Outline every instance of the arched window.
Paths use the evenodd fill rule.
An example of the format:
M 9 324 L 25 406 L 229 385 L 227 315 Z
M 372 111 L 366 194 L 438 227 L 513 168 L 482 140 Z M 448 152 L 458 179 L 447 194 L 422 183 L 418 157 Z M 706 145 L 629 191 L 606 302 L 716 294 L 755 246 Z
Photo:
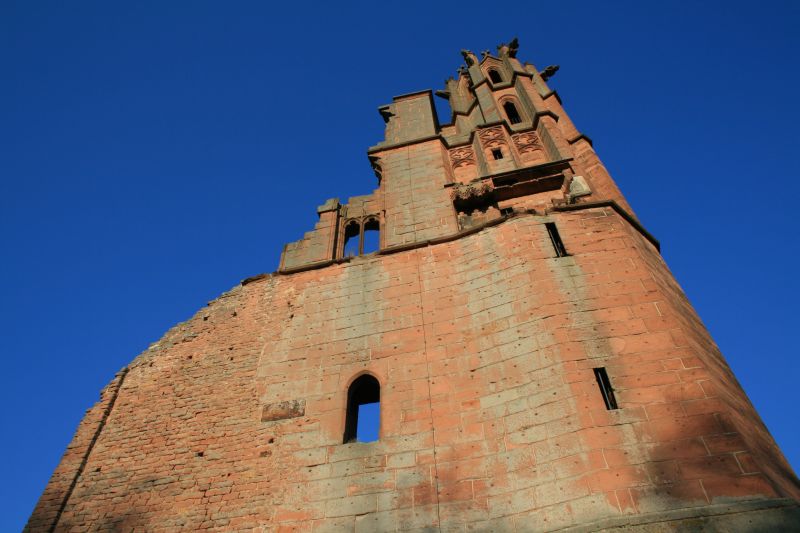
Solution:
M 348 223 L 345 228 L 343 256 L 346 257 L 359 255 L 360 235 L 360 224 L 354 220 Z
M 374 218 L 370 218 L 364 225 L 363 250 L 364 254 L 372 253 L 378 251 L 380 247 L 380 224 L 378 220 Z
M 503 107 L 505 111 L 509 121 L 512 124 L 516 124 L 522 122 L 520 115 L 517 110 L 516 106 L 512 102 L 508 101 L 503 104 Z
M 358 442 L 370 442 L 379 440 L 380 418 L 380 385 L 377 379 L 370 375 L 366 374 L 357 378 L 349 387 L 347 401 L 347 410 L 343 443 Z
M 494 69 L 490 69 L 488 72 L 490 80 L 494 83 L 502 83 L 503 79 L 498 71 Z

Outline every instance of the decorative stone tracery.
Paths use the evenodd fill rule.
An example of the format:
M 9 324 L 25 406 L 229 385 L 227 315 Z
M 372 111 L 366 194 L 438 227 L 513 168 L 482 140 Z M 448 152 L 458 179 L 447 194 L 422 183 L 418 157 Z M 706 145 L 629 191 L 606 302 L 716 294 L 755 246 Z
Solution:
M 512 139 L 519 153 L 522 154 L 528 153 L 543 149 L 541 142 L 538 136 L 535 132 L 525 132 L 512 135 Z
M 449 154 L 452 166 L 453 170 L 454 169 L 464 166 L 475 165 L 475 157 L 474 150 L 469 146 L 464 146 L 455 148 L 449 150 Z
M 487 149 L 504 146 L 506 145 L 506 141 L 503 129 L 500 127 L 491 127 L 479 131 L 478 135 L 482 145 Z

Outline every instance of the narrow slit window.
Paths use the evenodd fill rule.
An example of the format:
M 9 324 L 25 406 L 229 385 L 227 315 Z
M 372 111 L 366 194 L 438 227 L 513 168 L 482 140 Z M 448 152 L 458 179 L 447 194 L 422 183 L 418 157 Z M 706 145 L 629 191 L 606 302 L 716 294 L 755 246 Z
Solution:
M 379 440 L 380 424 L 380 385 L 377 379 L 370 375 L 362 375 L 353 382 L 348 390 L 347 409 L 343 443 L 360 442 L 371 442 Z
M 557 257 L 564 257 L 569 255 L 566 251 L 564 244 L 561 238 L 555 223 L 549 222 L 550 223 L 545 223 L 549 236 L 556 253 Z
M 517 124 L 522 122 L 521 116 L 517 110 L 516 106 L 511 102 L 507 102 L 502 105 L 511 124 Z
M 375 252 L 380 249 L 380 224 L 378 220 L 373 218 L 367 221 L 364 226 L 363 253 L 367 254 Z
M 343 253 L 343 257 L 350 257 L 359 255 L 360 233 L 360 225 L 355 221 L 351 221 L 346 225 L 345 229 Z
M 494 83 L 502 83 L 503 79 L 498 71 L 494 69 L 490 69 L 488 72 L 490 80 Z
M 615 410 L 619 408 L 614 394 L 614 390 L 611 384 L 607 373 L 605 367 L 602 367 L 593 369 L 597 382 L 605 404 L 608 410 Z
M 503 154 L 501 149 L 492 149 L 492 155 L 495 160 L 498 160 L 503 159 Z

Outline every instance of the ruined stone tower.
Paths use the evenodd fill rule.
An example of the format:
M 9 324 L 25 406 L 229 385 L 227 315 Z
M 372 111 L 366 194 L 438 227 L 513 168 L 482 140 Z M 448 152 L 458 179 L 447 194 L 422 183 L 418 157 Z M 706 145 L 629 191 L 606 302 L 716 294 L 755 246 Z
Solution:
M 800 484 L 661 257 L 657 240 L 643 227 L 594 152 L 591 141 L 575 127 L 546 83 L 557 67 L 541 70 L 518 60 L 516 40 L 481 58 L 464 50 L 465 64 L 437 95 L 448 99 L 453 113 L 449 124 L 438 123 L 430 90 L 401 96 L 378 110 L 386 123 L 385 139 L 367 151 L 379 183 L 373 194 L 321 204 L 316 228 L 283 250 L 278 272 L 247 279 L 168 333 L 114 377 L 85 417 L 27 524 L 28 531 L 494 531 L 593 531 L 625 526 L 638 530 L 774 531 L 798 528 Z M 356 442 L 359 406 L 380 401 L 379 441 Z

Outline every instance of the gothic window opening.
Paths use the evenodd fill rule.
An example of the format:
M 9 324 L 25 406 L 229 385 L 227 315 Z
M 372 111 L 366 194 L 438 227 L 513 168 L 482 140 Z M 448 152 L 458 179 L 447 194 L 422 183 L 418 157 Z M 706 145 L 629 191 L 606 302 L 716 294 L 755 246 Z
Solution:
M 359 255 L 360 237 L 361 232 L 360 224 L 355 221 L 351 221 L 345 226 L 343 257 L 353 257 Z
M 517 110 L 516 106 L 511 102 L 505 102 L 503 105 L 506 115 L 508 119 L 511 124 L 517 124 L 522 122 L 521 116 Z
M 564 244 L 561 238 L 555 223 L 549 222 L 545 224 L 552 244 L 556 253 L 556 257 L 564 257 L 569 255 L 566 251 Z
M 369 254 L 378 251 L 380 247 L 380 224 L 377 219 L 371 218 L 364 224 L 363 243 L 363 254 Z
M 357 378 L 350 386 L 348 391 L 347 410 L 343 443 L 360 442 L 371 442 L 379 440 L 380 424 L 380 385 L 377 379 L 370 375 L 366 374 Z
M 493 149 L 492 151 L 492 155 L 495 160 L 498 160 L 503 159 L 503 155 L 502 150 L 498 148 L 499 149 Z
M 618 407 L 613 388 L 611 385 L 609 377 L 605 368 L 601 367 L 599 368 L 594 368 L 593 370 L 605 404 L 608 410 L 616 410 Z
M 503 79 L 498 71 L 494 69 L 490 69 L 488 72 L 490 80 L 494 83 L 502 83 Z

